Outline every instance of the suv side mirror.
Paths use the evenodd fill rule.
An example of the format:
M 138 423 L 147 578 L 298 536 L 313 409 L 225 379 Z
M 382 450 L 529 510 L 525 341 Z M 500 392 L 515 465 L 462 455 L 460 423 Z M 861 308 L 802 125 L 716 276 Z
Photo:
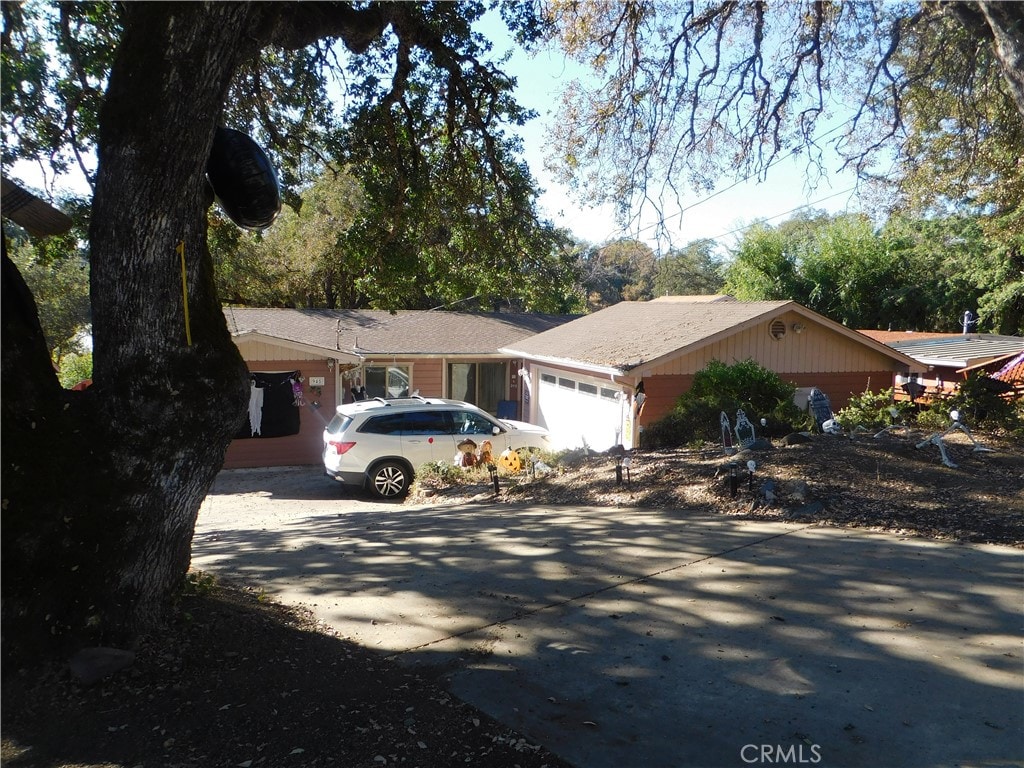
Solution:
M 492 426 L 492 435 L 498 435 L 501 431 L 499 427 L 497 426 Z

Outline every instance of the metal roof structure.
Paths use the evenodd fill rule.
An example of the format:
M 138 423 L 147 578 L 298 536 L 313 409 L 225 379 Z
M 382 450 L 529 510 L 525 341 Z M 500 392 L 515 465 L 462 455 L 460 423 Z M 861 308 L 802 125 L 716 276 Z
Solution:
M 1024 337 L 989 334 L 968 334 L 898 333 L 882 331 L 860 331 L 926 365 L 959 369 L 976 366 L 999 358 L 1024 351 Z

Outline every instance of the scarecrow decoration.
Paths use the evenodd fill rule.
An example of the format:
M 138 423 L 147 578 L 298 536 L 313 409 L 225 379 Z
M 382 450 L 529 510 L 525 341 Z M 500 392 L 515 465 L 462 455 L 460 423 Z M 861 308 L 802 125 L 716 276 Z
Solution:
M 483 465 L 488 465 L 493 464 L 492 450 L 493 450 L 492 444 L 490 440 L 484 440 L 481 445 L 478 454 L 478 459 L 477 463 Z
M 477 445 L 472 439 L 466 438 L 457 444 L 458 451 L 454 458 L 454 463 L 456 467 L 469 468 L 475 466 L 477 463 L 476 451 Z

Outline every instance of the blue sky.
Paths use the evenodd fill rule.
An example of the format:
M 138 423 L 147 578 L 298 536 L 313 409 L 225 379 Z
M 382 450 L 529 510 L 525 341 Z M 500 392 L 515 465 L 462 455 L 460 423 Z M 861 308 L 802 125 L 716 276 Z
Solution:
M 541 213 L 559 226 L 568 229 L 579 239 L 598 244 L 624 236 L 637 237 L 658 250 L 667 244 L 655 242 L 654 222 L 650 218 L 640 222 L 638 230 L 624 231 L 616 225 L 611 208 L 593 209 L 582 205 L 544 169 L 545 155 L 550 142 L 547 132 L 565 85 L 570 79 L 583 73 L 583 69 L 557 52 L 545 52 L 530 57 L 512 43 L 500 19 L 485 18 L 477 28 L 493 42 L 495 57 L 512 50 L 512 57 L 504 69 L 518 78 L 517 101 L 539 113 L 538 117 L 518 132 L 524 141 L 525 157 L 538 184 L 545 192 L 540 199 Z M 789 218 L 797 210 L 808 205 L 834 213 L 859 209 L 856 193 L 852 191 L 855 181 L 853 173 L 838 173 L 839 162 L 835 160 L 830 178 L 819 181 L 815 189 L 808 191 L 803 162 L 794 156 L 770 169 L 766 182 L 750 181 L 733 186 L 735 179 L 723 178 L 713 193 L 685 195 L 682 214 L 674 202 L 666 205 L 672 247 L 679 247 L 700 238 L 716 239 L 725 250 L 736 244 L 740 230 L 761 218 L 775 225 Z

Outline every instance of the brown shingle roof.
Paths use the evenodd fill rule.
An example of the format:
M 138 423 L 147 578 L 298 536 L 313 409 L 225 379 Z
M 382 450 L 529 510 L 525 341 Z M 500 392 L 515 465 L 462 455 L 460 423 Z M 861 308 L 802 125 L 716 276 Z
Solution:
M 527 313 L 476 313 L 427 310 L 401 310 L 394 314 L 381 310 L 333 310 L 225 308 L 224 312 L 232 335 L 251 332 L 328 349 L 364 354 L 493 354 L 498 349 L 571 320 L 574 316 L 546 315 Z
M 770 301 L 748 302 L 722 300 L 706 302 L 666 301 L 622 302 L 506 347 L 503 351 L 535 358 L 578 363 L 627 371 L 640 365 L 698 344 L 706 343 L 718 334 L 730 333 L 749 323 L 778 314 L 787 309 L 804 309 L 792 301 Z

